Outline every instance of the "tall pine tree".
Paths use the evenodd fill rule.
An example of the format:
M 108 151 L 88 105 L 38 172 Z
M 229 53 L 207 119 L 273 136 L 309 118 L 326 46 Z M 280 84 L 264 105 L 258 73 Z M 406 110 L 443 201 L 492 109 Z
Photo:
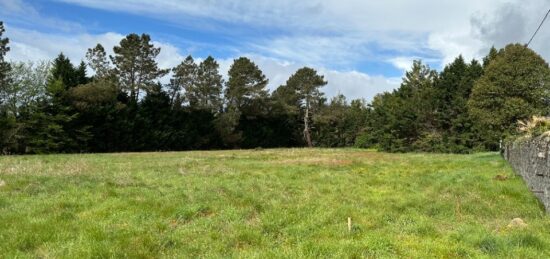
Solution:
M 129 93 L 130 99 L 135 103 L 138 101 L 141 91 L 145 91 L 152 90 L 156 83 L 156 80 L 168 73 L 168 70 L 160 69 L 155 59 L 159 54 L 162 49 L 154 47 L 151 41 L 150 36 L 146 34 L 139 35 L 135 34 L 130 34 L 121 40 L 118 46 L 115 46 L 113 50 L 115 55 L 110 57 L 115 67 L 115 72 L 119 79 L 122 88 Z
M 261 70 L 249 59 L 245 57 L 240 57 L 234 61 L 228 72 L 229 78 L 226 85 L 225 96 L 227 101 L 227 105 L 243 113 L 244 116 L 263 114 L 263 109 L 268 96 L 267 86 L 268 80 Z
M 295 72 L 287 81 L 281 92 L 286 92 L 287 100 L 291 102 L 297 101 L 298 109 L 300 110 L 303 123 L 303 136 L 308 147 L 313 147 L 313 141 L 311 135 L 311 120 L 314 113 L 315 104 L 318 103 L 323 96 L 323 94 L 320 90 L 320 88 L 327 84 L 322 75 L 318 75 L 316 71 L 312 68 L 304 67 Z
M 190 54 L 179 65 L 172 69 L 173 75 L 169 85 L 169 90 L 170 102 L 173 107 L 179 107 L 183 103 L 185 98 L 190 104 L 190 106 L 197 106 L 198 102 L 198 98 L 195 94 L 195 89 L 197 84 L 198 78 L 197 79 L 198 67 Z
M 195 85 L 188 85 L 185 95 L 189 103 L 192 108 L 206 110 L 216 114 L 220 112 L 222 108 L 222 101 L 221 96 L 223 84 L 222 76 L 219 73 L 219 66 L 213 57 L 209 56 L 199 64 L 197 71 L 197 79 Z

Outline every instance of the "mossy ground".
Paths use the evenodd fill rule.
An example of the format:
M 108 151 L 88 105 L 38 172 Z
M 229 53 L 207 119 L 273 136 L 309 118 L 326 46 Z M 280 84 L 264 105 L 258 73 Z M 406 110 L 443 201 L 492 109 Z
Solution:
M 0 257 L 84 258 L 123 257 L 139 258 L 160 257 L 174 258 L 215 257 L 293 258 L 302 257 L 444 258 L 475 257 L 550 258 L 550 219 L 519 177 L 515 176 L 504 160 L 496 152 L 467 155 L 409 154 L 391 154 L 354 149 L 276 149 L 268 150 L 155 153 L 22 156 L 0 157 L 0 179 L 6 183 L 0 187 Z M 529 225 L 524 228 L 507 228 L 508 223 L 518 216 Z M 352 217 L 352 232 L 348 231 L 347 217 Z

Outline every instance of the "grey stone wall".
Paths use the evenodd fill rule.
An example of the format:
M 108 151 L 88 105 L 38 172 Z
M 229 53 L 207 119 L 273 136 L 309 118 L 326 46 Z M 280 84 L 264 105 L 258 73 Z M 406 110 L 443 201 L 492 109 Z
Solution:
M 550 212 L 550 136 L 543 136 L 530 139 L 521 139 L 509 144 L 504 147 L 504 157 L 510 164 L 518 175 L 522 176 L 527 185 L 530 189 L 539 199 L 544 205 L 547 212 Z

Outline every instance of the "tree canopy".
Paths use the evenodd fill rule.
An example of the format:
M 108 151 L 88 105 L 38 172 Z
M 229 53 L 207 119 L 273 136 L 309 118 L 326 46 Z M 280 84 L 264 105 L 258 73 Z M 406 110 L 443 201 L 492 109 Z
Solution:
M 482 61 L 466 61 L 461 55 L 439 72 L 416 60 L 405 74 L 399 87 L 390 92 L 380 93 L 369 102 L 363 99 L 350 100 L 340 93 L 327 97 L 322 90 L 329 82 L 316 69 L 304 67 L 291 74 L 284 84 L 274 88 L 260 67 L 246 56 L 234 59 L 224 80 L 218 61 L 212 56 L 194 59 L 190 54 L 173 68 L 161 68 L 157 59 L 161 51 L 147 34 L 128 34 L 113 50 L 114 55 L 108 58 L 107 51 L 101 44 L 92 43 L 85 55 L 86 62 L 74 63 L 62 52 L 52 61 L 34 62 L 11 62 L 6 59 L 9 41 L 4 35 L 4 26 L 0 21 L 0 153 L 6 154 L 78 152 L 154 151 L 203 149 L 316 146 L 323 147 L 362 147 L 394 152 L 408 152 L 412 151 L 464 153 L 485 150 L 496 150 L 501 139 L 514 134 L 518 121 L 535 115 L 550 116 L 550 70 L 545 60 L 529 48 L 518 44 L 511 44 L 500 50 L 493 47 Z

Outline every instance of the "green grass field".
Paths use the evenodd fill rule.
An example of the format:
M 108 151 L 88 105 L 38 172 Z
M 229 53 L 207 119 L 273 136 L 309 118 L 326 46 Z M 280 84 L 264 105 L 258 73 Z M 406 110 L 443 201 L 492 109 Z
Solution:
M 545 215 L 540 204 L 502 158 L 496 152 L 470 155 L 390 154 L 354 149 L 281 149 L 272 150 L 115 154 L 24 156 L 0 157 L 0 180 L 5 182 L 0 188 L 0 257 L 9 258 L 114 258 L 130 257 L 135 258 L 164 257 L 171 258 L 214 257 L 294 258 L 301 257 L 375 257 L 436 258 L 477 257 L 550 258 L 550 217 Z M 526 227 L 507 227 L 511 220 L 517 217 L 524 219 Z M 352 217 L 352 230 L 348 231 L 347 218 Z

